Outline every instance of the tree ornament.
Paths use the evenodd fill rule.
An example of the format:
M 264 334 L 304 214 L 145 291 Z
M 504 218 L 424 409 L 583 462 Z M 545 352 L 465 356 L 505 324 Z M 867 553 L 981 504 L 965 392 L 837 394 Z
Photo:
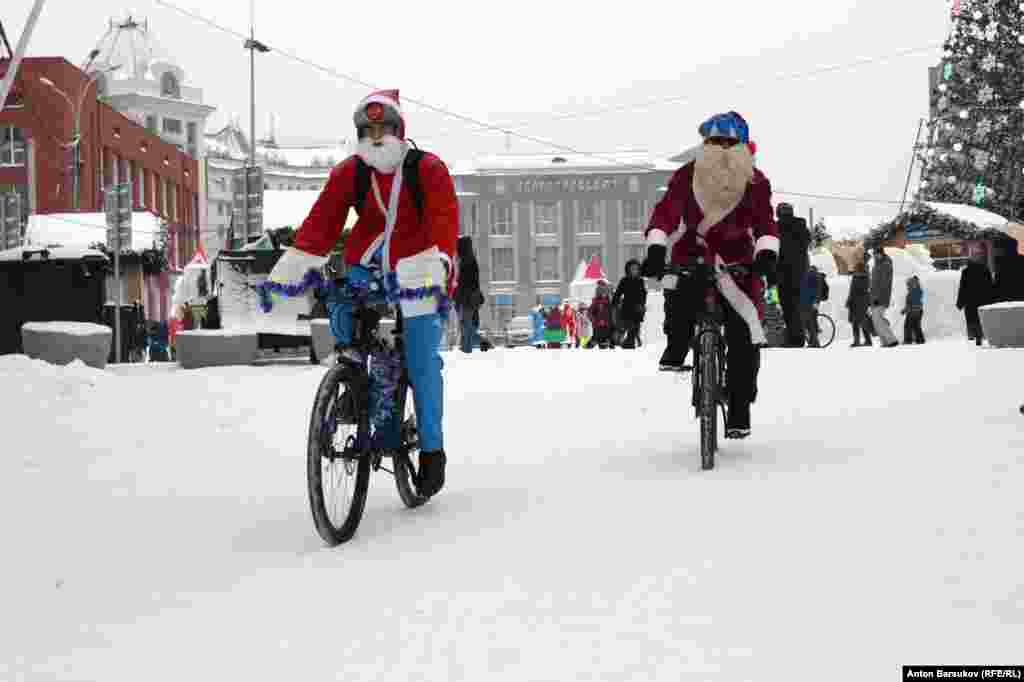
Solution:
M 953 146 L 954 151 L 960 153 L 958 152 L 962 152 L 963 148 L 963 147 L 962 143 L 956 142 Z
M 951 62 L 947 62 L 944 66 L 944 72 L 943 74 L 944 80 L 948 80 L 951 78 L 953 70 L 953 66 Z M 1024 44 L 1024 33 L 1020 38 L 1021 43 Z
M 943 93 L 945 93 L 948 89 L 948 88 L 947 84 L 943 83 L 942 83 L 938 86 L 938 90 Z
M 986 84 L 978 93 L 978 100 L 983 104 L 987 104 L 991 102 L 994 96 L 994 90 L 990 85 Z
M 981 11 L 976 10 L 973 15 L 973 17 L 976 21 L 981 19 L 983 15 Z
M 993 54 L 989 53 L 981 62 L 981 67 L 984 71 L 989 72 L 995 68 L 996 64 L 996 58 Z
M 949 102 L 947 97 L 943 96 L 938 100 L 937 105 L 940 110 L 945 110 L 948 106 Z
M 947 183 L 953 185 L 956 181 L 956 177 L 951 175 L 947 177 Z
M 961 119 L 965 120 L 969 117 L 969 113 L 967 109 L 962 109 L 958 114 Z

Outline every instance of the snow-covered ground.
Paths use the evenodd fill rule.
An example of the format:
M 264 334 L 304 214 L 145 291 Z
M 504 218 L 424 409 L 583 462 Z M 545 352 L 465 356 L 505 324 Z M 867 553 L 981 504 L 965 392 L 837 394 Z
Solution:
M 12 680 L 641 680 L 888 680 L 906 663 L 994 663 L 1019 658 L 1024 637 L 1024 418 L 1019 413 L 1024 351 L 975 348 L 960 337 L 916 347 L 766 351 L 752 439 L 724 442 L 715 471 L 701 472 L 687 380 L 653 371 L 658 344 L 636 351 L 540 351 L 525 349 L 446 357 L 448 487 L 421 510 L 404 510 L 387 474 L 375 474 L 363 523 L 352 543 L 327 550 L 314 532 L 306 501 L 304 451 L 308 411 L 323 369 L 300 364 L 184 371 L 171 366 L 54 367 L 19 356 L 0 356 L 0 398 L 5 446 L 0 457 L 0 503 L 4 526 L 0 578 L 0 679 Z

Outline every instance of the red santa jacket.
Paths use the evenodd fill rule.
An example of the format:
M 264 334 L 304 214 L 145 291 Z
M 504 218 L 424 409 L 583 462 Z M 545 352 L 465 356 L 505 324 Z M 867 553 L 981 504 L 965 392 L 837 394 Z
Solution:
M 671 251 L 670 261 L 675 264 L 683 263 L 692 257 L 704 257 L 706 261 L 724 264 L 751 264 L 757 252 L 767 250 L 778 253 L 779 245 L 778 230 L 773 216 L 770 181 L 756 168 L 753 178 L 737 205 L 722 218 L 713 224 L 702 225 L 705 215 L 693 191 L 694 162 L 690 162 L 675 172 L 663 197 L 656 206 L 645 234 L 648 244 L 667 245 Z M 751 326 L 756 343 L 764 336 L 757 322 L 762 310 L 762 284 L 760 278 L 751 276 L 734 280 L 730 277 L 722 277 L 718 282 L 723 295 Z M 755 313 L 751 319 L 751 305 Z M 736 287 L 743 295 L 738 297 Z
M 569 335 L 574 337 L 577 333 L 577 328 L 575 316 L 575 311 L 567 303 L 562 310 L 562 327 L 567 333 Z
M 398 201 L 397 217 L 390 247 L 390 267 L 394 268 L 398 260 L 436 246 L 451 268 L 458 232 L 458 205 L 452 179 L 444 162 L 432 153 L 424 153 L 419 165 L 419 180 L 424 200 L 422 221 L 410 191 L 404 182 Z M 357 159 L 352 155 L 333 169 L 327 183 L 295 237 L 294 248 L 315 256 L 325 256 L 337 242 L 350 210 L 355 206 L 355 178 Z M 368 263 L 370 258 L 383 241 L 386 220 L 385 211 L 388 205 L 394 174 L 384 174 L 371 167 L 372 178 L 376 179 L 384 205 L 383 210 L 375 196 L 372 186 L 363 200 L 359 217 L 346 241 L 343 260 L 348 264 Z

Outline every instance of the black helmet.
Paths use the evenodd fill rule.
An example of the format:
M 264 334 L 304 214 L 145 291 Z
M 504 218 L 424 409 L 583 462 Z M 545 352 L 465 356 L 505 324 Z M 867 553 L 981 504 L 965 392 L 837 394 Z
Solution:
M 794 214 L 794 210 L 791 204 L 786 202 L 782 202 L 777 205 L 776 212 L 777 217 L 781 218 L 786 217 L 792 217 Z

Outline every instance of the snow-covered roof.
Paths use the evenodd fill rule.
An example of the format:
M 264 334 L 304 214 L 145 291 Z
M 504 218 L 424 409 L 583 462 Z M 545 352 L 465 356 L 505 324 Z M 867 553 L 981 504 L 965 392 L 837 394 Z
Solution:
M 104 213 L 64 213 L 60 214 L 30 214 L 25 235 L 25 244 L 34 247 L 57 245 L 68 247 L 88 247 L 94 244 L 106 242 L 106 217 Z M 126 250 L 137 252 L 154 248 L 162 231 L 160 218 L 151 213 L 143 211 L 134 211 L 132 221 L 132 235 L 131 244 L 124 246 Z
M 66 247 L 62 246 L 47 248 L 49 259 L 60 260 L 80 260 L 86 258 L 92 258 L 106 260 L 108 259 L 102 252 L 79 246 Z M 44 247 L 36 246 L 22 246 L 0 251 L 0 262 L 23 261 L 25 251 L 34 252 L 29 256 L 33 260 L 41 260 L 42 256 L 35 252 Z
M 274 165 L 301 168 L 329 169 L 352 154 L 354 150 L 350 142 L 345 140 L 334 143 L 319 145 L 302 145 L 288 146 L 256 140 L 256 156 L 258 160 Z M 207 154 L 224 156 L 240 161 L 247 160 L 249 151 L 249 141 L 248 136 L 234 119 L 217 132 L 204 135 Z
M 319 190 L 264 190 L 263 217 L 263 228 L 269 230 L 289 226 L 297 228 L 306 218 L 320 194 Z M 357 216 L 354 210 L 349 212 L 345 228 L 349 228 L 356 223 Z
M 491 173 L 531 173 L 546 172 L 550 173 L 579 172 L 608 172 L 612 171 L 629 172 L 660 170 L 675 170 L 679 165 L 666 160 L 657 158 L 646 151 L 607 152 L 570 153 L 556 152 L 533 154 L 501 154 L 483 155 L 471 161 L 460 161 L 455 164 L 456 174 Z
M 864 238 L 879 225 L 892 219 L 891 215 L 886 216 L 826 216 L 822 218 L 828 232 L 835 241 L 856 241 Z
M 1005 218 L 992 212 L 968 205 L 938 202 L 921 202 L 937 211 L 962 221 L 976 225 L 979 229 L 994 229 L 1006 232 L 1009 221 Z

